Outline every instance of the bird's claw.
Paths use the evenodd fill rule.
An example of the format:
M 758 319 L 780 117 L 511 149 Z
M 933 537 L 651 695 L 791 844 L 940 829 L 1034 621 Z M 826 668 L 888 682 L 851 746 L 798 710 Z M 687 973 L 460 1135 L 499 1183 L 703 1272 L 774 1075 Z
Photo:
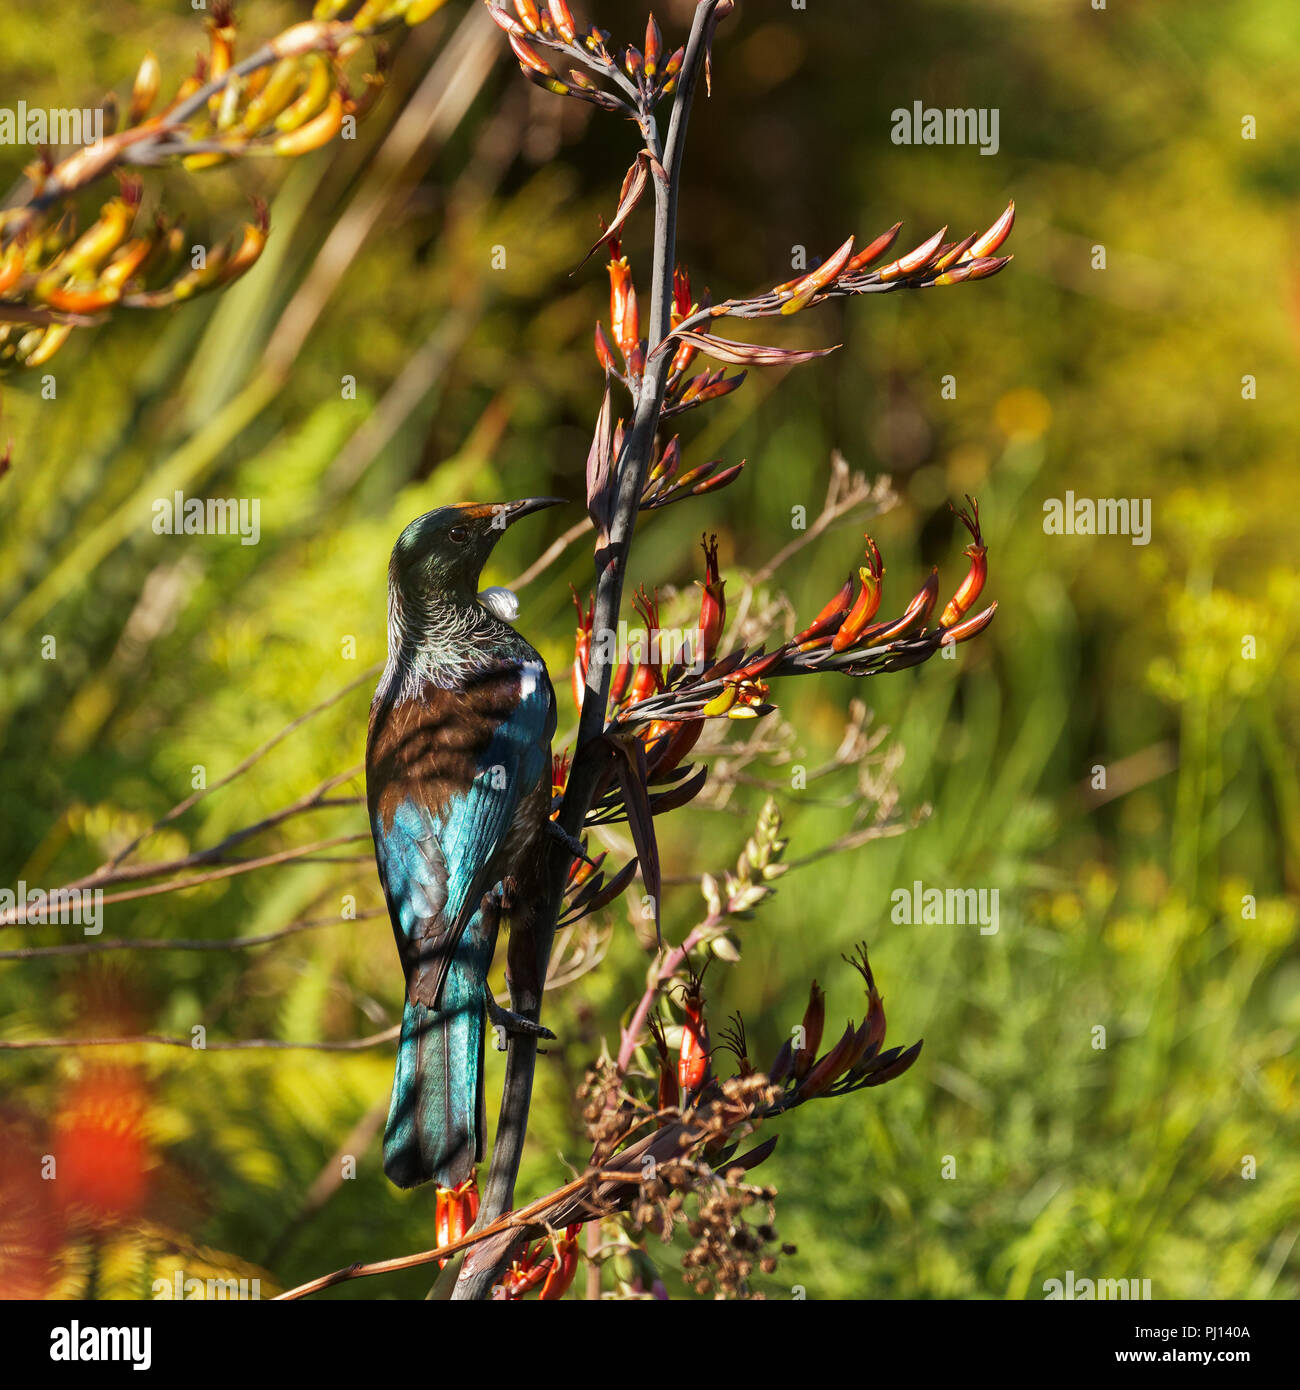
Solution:
M 547 820 L 546 825 L 547 833 L 559 840 L 572 855 L 587 864 L 594 866 L 595 862 L 587 853 L 581 841 L 570 834 L 554 820 Z
M 500 883 L 483 895 L 480 906 L 485 913 L 493 916 L 503 913 L 510 916 L 515 906 L 518 888 L 517 882 L 513 876 L 506 876 Z
M 493 1025 L 502 1034 L 556 1040 L 556 1034 L 549 1029 L 537 1022 L 503 1007 L 489 993 L 486 1005 L 489 1018 Z M 505 1050 L 503 1045 L 498 1041 L 498 1050 Z

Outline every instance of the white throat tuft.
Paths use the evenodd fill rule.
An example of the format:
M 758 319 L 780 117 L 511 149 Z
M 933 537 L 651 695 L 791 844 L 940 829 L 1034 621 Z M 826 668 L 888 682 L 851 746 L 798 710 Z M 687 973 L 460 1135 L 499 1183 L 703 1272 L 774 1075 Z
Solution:
M 510 589 L 499 586 L 492 586 L 477 594 L 478 601 L 490 612 L 502 621 L 512 622 L 517 619 L 520 611 L 518 597 Z

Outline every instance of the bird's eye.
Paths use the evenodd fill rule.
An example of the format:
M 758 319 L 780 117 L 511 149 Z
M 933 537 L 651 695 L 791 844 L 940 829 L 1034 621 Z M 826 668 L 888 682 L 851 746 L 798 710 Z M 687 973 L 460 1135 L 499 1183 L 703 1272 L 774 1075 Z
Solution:
M 468 540 L 469 536 L 468 528 L 461 526 L 453 526 L 448 532 L 449 539 L 454 543 L 459 544 L 463 544 Z

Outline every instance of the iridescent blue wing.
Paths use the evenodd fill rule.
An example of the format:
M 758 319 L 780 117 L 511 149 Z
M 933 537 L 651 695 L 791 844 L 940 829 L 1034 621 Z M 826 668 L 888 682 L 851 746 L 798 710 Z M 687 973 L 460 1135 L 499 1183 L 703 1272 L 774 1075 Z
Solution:
M 458 781 L 410 782 L 400 800 L 372 795 L 372 822 L 379 873 L 407 969 L 409 999 L 432 1006 L 437 1004 L 452 956 L 483 895 L 496 885 L 498 854 L 505 845 L 521 803 L 541 786 L 549 790 L 550 746 L 555 727 L 554 695 L 543 666 L 538 661 L 521 666 L 513 707 L 503 710 L 497 698 L 491 719 L 471 705 L 458 715 L 482 731 L 474 742 L 473 761 Z

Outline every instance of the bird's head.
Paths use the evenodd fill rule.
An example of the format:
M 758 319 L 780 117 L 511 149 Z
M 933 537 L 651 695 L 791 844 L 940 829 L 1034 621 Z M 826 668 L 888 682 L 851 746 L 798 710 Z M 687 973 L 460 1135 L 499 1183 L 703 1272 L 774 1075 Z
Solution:
M 542 497 L 495 504 L 462 503 L 437 508 L 412 521 L 400 535 L 393 550 L 390 565 L 390 586 L 396 597 L 422 607 L 441 603 L 466 604 L 476 599 L 482 567 L 509 525 L 532 512 L 560 503 L 565 499 Z

